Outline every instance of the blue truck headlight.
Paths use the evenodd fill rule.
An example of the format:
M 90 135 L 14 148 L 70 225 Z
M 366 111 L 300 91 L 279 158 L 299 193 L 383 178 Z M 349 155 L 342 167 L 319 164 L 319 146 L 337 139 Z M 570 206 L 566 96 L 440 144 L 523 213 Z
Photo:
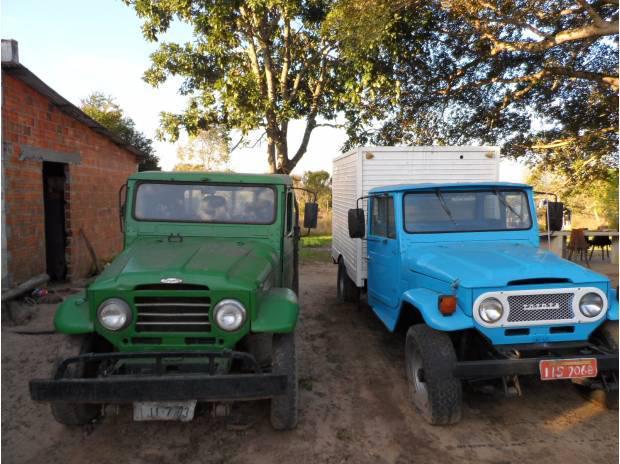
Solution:
M 234 331 L 240 328 L 246 320 L 246 311 L 243 305 L 239 301 L 231 299 L 226 299 L 221 301 L 215 306 L 213 314 L 216 323 L 223 331 Z
M 479 315 L 482 320 L 488 323 L 494 323 L 500 320 L 503 314 L 504 310 L 502 303 L 498 299 L 494 298 L 487 298 L 481 302 L 478 309 Z
M 98 308 L 97 315 L 100 324 L 105 328 L 112 331 L 116 331 L 128 326 L 131 321 L 131 316 L 132 314 L 131 309 L 125 301 L 117 298 L 112 298 L 104 301 Z
M 602 297 L 596 293 L 587 293 L 580 299 L 579 304 L 579 308 L 581 312 L 584 316 L 592 318 L 598 316 L 604 308 L 604 302 Z

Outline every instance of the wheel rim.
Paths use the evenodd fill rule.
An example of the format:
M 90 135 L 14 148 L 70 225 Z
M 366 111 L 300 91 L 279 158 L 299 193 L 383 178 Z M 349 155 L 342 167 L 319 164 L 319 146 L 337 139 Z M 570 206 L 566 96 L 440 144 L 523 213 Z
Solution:
M 424 370 L 420 353 L 413 343 L 410 350 L 410 357 L 408 365 L 409 371 L 409 383 L 411 395 L 414 403 L 423 413 L 427 413 L 429 408 L 428 391 L 425 379 L 424 378 Z

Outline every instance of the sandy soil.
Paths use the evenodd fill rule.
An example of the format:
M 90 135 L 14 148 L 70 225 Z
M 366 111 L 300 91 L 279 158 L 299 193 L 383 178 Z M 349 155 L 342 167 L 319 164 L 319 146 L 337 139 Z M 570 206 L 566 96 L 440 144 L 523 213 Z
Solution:
M 474 462 L 481 463 L 553 462 L 606 463 L 618 462 L 618 413 L 585 401 L 569 383 L 522 381 L 524 397 L 508 398 L 466 391 L 463 421 L 454 427 L 433 427 L 426 424 L 409 403 L 403 363 L 403 336 L 388 334 L 368 308 L 337 304 L 335 297 L 336 266 L 316 263 L 302 266 L 302 315 L 299 328 L 301 405 L 299 427 L 294 431 L 276 433 L 269 426 L 267 402 L 237 404 L 230 418 L 212 418 L 207 410 L 190 423 L 133 423 L 130 408 L 123 408 L 119 415 L 108 415 L 95 425 L 74 429 L 65 428 L 53 422 L 48 405 L 30 402 L 27 385 L 28 379 L 45 377 L 50 373 L 60 335 L 16 335 L 15 330 L 43 330 L 50 325 L 55 305 L 41 305 L 32 321 L 20 326 L 2 325 L 2 458 L 11 463 L 175 463 L 336 463 Z

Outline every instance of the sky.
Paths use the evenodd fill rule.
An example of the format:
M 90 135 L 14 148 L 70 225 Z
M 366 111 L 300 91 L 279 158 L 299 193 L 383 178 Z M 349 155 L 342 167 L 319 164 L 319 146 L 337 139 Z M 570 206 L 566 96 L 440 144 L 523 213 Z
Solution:
M 119 0 L 69 0 L 55 1 L 33 0 L 0 0 L 0 24 L 1 38 L 18 40 L 20 62 L 65 98 L 77 105 L 92 92 L 97 91 L 113 96 L 128 116 L 134 120 L 138 129 L 153 140 L 163 170 L 171 170 L 176 163 L 177 146 L 173 143 L 156 141 L 155 137 L 161 111 L 180 112 L 185 106 L 186 98 L 178 94 L 179 80 L 174 79 L 155 89 L 141 79 L 149 65 L 149 57 L 158 44 L 145 41 L 141 32 L 141 22 L 132 9 Z M 340 153 L 340 149 L 346 140 L 345 130 L 319 126 L 314 130 L 306 153 L 294 171 L 296 175 L 308 170 L 326 170 L 331 172 L 332 159 Z M 243 172 L 267 172 L 265 144 L 251 148 L 237 149 L 232 154 L 231 169 Z M 504 161 L 500 164 L 500 180 L 523 182 L 526 171 L 520 164 Z M 191 39 L 191 29 L 181 24 L 175 24 L 163 40 L 183 42 Z M 295 150 L 301 138 L 304 126 L 303 121 L 293 121 L 289 130 L 289 148 Z

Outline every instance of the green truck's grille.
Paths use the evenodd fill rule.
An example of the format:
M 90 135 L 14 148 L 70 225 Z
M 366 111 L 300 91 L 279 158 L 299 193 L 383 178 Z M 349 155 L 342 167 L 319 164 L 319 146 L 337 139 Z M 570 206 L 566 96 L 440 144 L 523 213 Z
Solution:
M 133 298 L 137 315 L 136 326 L 136 332 L 191 332 L 202 333 L 211 331 L 211 323 L 209 319 L 209 313 L 211 302 L 210 297 L 199 296 L 195 297 L 183 296 L 141 296 Z

